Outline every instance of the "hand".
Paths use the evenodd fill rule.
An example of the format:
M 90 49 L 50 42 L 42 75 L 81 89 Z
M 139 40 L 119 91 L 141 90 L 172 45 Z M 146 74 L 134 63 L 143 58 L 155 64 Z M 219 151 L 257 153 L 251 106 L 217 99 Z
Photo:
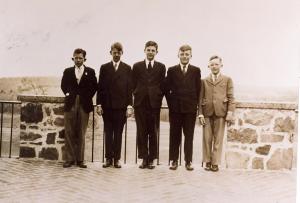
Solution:
M 230 126 L 235 124 L 235 119 L 233 113 L 234 112 L 229 111 L 228 110 L 227 115 L 225 119 L 228 127 L 230 127 Z
M 128 106 L 126 113 L 126 117 L 131 117 L 133 114 L 133 108 L 130 106 Z
M 205 124 L 205 119 L 203 115 L 200 115 L 199 117 L 199 121 L 202 126 L 206 125 Z
M 97 106 L 96 110 L 98 115 L 101 116 L 103 113 L 102 107 L 101 106 Z

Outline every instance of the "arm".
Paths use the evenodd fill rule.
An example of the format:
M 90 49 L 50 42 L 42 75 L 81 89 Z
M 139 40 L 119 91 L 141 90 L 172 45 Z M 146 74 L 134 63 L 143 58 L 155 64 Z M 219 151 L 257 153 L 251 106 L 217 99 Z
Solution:
M 231 78 L 228 79 L 227 87 L 227 91 L 226 95 L 228 100 L 228 111 L 225 119 L 227 122 L 228 126 L 231 126 L 229 125 L 234 124 L 234 119 L 235 121 L 234 117 L 235 105 L 234 96 L 233 83 Z
M 203 100 L 205 98 L 205 94 L 204 81 L 202 80 L 199 82 L 201 83 L 200 86 L 199 101 L 198 106 L 198 117 L 201 125 L 205 125 L 205 120 L 204 118 L 202 106 Z

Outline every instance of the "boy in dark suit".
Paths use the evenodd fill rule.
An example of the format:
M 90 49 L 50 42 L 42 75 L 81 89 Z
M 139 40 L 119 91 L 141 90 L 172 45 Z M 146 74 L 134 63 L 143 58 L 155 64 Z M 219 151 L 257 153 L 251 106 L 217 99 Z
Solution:
M 93 109 L 93 104 L 92 99 L 96 91 L 97 81 L 94 69 L 88 67 L 83 64 L 86 60 L 86 51 L 82 49 L 75 49 L 72 60 L 74 61 L 75 65 L 72 67 L 65 69 L 63 75 L 61 82 L 61 88 L 65 96 L 65 112 L 64 116 L 65 120 L 65 144 L 66 160 L 62 167 L 66 168 L 72 166 L 76 162 L 79 167 L 84 168 L 88 167 L 84 163 L 85 134 L 87 129 L 89 114 Z
M 185 165 L 186 169 L 190 171 L 193 170 L 192 164 L 193 144 L 193 140 L 195 123 L 197 111 L 197 107 L 199 98 L 201 75 L 199 67 L 194 66 L 189 63 L 192 56 L 192 48 L 188 45 L 182 45 L 179 50 L 178 56 L 180 60 L 180 64 L 174 66 L 169 68 L 167 74 L 165 85 L 166 96 L 169 109 L 170 131 L 170 148 L 169 155 L 172 162 L 170 169 L 172 170 L 176 170 L 178 166 L 179 147 L 181 142 L 181 137 L 182 129 L 185 137 L 184 143 Z
M 138 167 L 142 169 L 146 168 L 153 169 L 154 167 L 153 162 L 157 157 L 157 149 L 158 151 L 157 141 L 158 129 L 160 117 L 160 110 L 162 102 L 163 94 L 161 87 L 165 77 L 166 70 L 165 65 L 161 63 L 154 60 L 155 56 L 158 52 L 158 46 L 156 42 L 152 41 L 148 41 L 145 45 L 144 51 L 146 55 L 146 59 L 142 61 L 138 62 L 133 65 L 133 84 L 134 106 L 137 129 L 138 151 L 138 158 L 143 159 L 143 163 Z
M 221 162 L 222 149 L 223 145 L 224 132 L 225 128 L 225 123 L 226 121 L 228 126 L 234 122 L 234 118 L 233 114 L 235 109 L 235 105 L 233 91 L 233 83 L 231 78 L 222 74 L 221 74 L 220 70 L 223 65 L 222 60 L 219 56 L 212 56 L 209 60 L 209 64 L 208 66 L 212 73 L 209 76 L 202 80 L 202 84 L 199 103 L 199 114 L 200 124 L 203 125 L 203 162 L 207 163 L 204 170 L 216 172 L 219 170 L 218 166 Z
M 103 115 L 105 138 L 105 151 L 106 163 L 102 166 L 105 168 L 109 167 L 113 165 L 116 168 L 121 168 L 119 161 L 121 156 L 122 134 L 124 125 L 126 121 L 126 116 L 130 116 L 132 113 L 132 96 L 131 73 L 131 67 L 125 63 L 121 61 L 121 57 L 123 53 L 123 48 L 121 43 L 117 42 L 113 44 L 112 43 L 110 53 L 112 57 L 112 61 L 102 65 L 100 69 L 100 73 L 99 78 L 97 92 L 97 112 L 99 115 Z

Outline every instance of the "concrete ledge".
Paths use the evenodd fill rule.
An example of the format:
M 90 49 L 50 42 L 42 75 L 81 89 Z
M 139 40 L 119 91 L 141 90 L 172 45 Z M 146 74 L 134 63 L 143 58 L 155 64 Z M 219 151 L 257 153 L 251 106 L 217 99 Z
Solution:
M 276 103 L 256 102 L 237 102 L 236 105 L 237 108 L 249 108 L 264 109 L 268 109 L 285 110 L 297 110 L 298 108 L 297 104 L 295 103 L 287 103 L 289 102 L 281 103 Z
M 248 108 L 267 109 L 286 110 L 297 110 L 299 106 L 295 103 L 287 103 L 289 102 L 281 103 L 277 103 L 257 102 L 237 102 L 236 105 L 237 108 Z M 64 97 L 60 96 L 44 95 L 18 95 L 17 99 L 22 102 L 32 102 L 51 103 L 63 103 L 64 101 Z M 163 105 L 162 109 L 168 109 L 168 107 Z
M 22 102 L 31 102 L 48 103 L 64 103 L 64 99 L 65 97 L 58 96 L 44 95 L 18 95 L 16 99 Z

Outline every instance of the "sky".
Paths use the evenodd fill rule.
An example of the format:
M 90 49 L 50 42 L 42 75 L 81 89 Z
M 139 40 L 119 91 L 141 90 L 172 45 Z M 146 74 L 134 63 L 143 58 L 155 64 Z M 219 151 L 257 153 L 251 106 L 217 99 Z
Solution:
M 266 86 L 297 86 L 300 69 L 300 0 L 294 0 L 187 0 L 183 1 L 169 0 L 60 0 L 0 0 L 1 4 L 0 11 L 0 77 L 31 76 L 62 76 L 63 69 L 73 65 L 72 58 L 73 49 L 81 47 L 87 51 L 87 60 L 85 64 L 95 69 L 98 76 L 100 65 L 112 60 L 109 53 L 111 44 L 117 41 L 123 44 L 124 52 L 121 60 L 132 66 L 135 62 L 145 59 L 144 46 L 147 40 L 154 40 L 159 44 L 156 60 L 163 62 L 168 67 L 178 64 L 179 60 L 177 56 L 179 47 L 184 44 L 189 44 L 192 48 L 193 57 L 190 63 L 201 68 L 203 78 L 209 74 L 207 66 L 209 56 L 218 55 L 222 57 L 224 66 L 221 72 L 232 77 L 235 83 L 241 85 Z

